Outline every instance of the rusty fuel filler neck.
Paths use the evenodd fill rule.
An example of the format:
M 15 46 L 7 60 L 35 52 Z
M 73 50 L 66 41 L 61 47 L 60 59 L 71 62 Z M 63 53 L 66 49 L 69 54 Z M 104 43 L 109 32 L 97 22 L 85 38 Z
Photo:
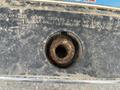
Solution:
M 76 60 L 79 56 L 81 47 L 80 47 L 79 43 L 77 39 L 73 34 L 63 31 L 64 32 L 58 32 L 58 33 L 51 36 L 48 40 L 46 44 L 46 48 L 45 49 L 46 55 L 49 61 L 54 65 L 61 68 L 66 68 L 72 65 Z

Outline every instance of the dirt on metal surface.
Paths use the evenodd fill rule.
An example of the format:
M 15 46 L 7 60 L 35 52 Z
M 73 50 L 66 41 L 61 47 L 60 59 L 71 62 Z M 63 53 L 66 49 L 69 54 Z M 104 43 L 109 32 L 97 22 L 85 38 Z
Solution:
M 27 90 L 25 89 L 33 90 L 33 89 L 37 90 L 41 88 L 45 90 L 53 88 L 54 89 L 69 89 L 73 90 L 82 89 L 89 90 L 90 87 L 93 90 L 101 90 L 101 87 L 103 87 L 103 90 L 110 89 L 110 90 L 117 89 L 119 90 L 120 66 L 120 8 L 113 8 L 109 7 L 85 4 L 79 3 L 81 4 L 73 3 L 62 2 L 52 1 L 54 2 L 48 1 L 39 1 L 31 0 L 33 1 L 27 0 L 28 1 L 20 0 L 22 1 L 16 0 L 0 0 L 0 84 L 0 89 L 3 90 Z M 71 66 L 67 68 L 60 68 L 55 66 L 50 63 L 46 55 L 45 51 L 45 47 L 49 37 L 50 36 L 57 32 L 61 32 L 62 31 L 71 32 L 80 40 L 79 45 L 82 49 L 80 52 L 84 51 L 83 58 L 77 58 L 75 63 Z M 56 60 L 55 49 L 61 44 L 56 42 L 58 42 L 58 39 L 61 43 L 66 40 L 69 42 L 63 45 L 70 50 L 66 51 L 70 53 L 68 55 L 70 59 L 67 58 L 67 56 L 63 59 L 70 60 L 76 54 L 74 49 L 75 47 L 70 40 L 60 37 L 56 39 L 51 47 L 52 57 L 55 61 L 59 59 L 58 56 Z M 48 83 L 52 81 L 57 84 Z M 114 81 L 105 81 L 107 80 L 116 80 Z M 104 83 L 106 85 L 101 85 L 100 83 Z M 98 81 L 102 79 L 104 81 Z M 75 83 L 70 84 L 71 82 Z M 78 82 L 76 85 L 75 82 Z M 48 88 L 44 86 L 48 86 Z M 43 81 L 43 83 L 40 82 Z

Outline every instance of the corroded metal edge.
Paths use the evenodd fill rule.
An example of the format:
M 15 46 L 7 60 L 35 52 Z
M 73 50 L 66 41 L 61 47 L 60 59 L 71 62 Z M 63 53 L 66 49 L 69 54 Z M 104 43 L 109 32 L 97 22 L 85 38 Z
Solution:
M 120 8 L 106 7 L 108 6 L 93 5 L 89 4 L 77 3 L 64 2 L 60 1 L 50 1 L 34 0 L 29 0 L 29 1 L 27 0 L 15 1 L 3 0 L 2 2 L 1 0 L 0 7 L 7 7 L 13 9 L 22 9 L 24 10 L 29 9 L 33 8 L 31 9 L 42 10 L 50 11 L 65 12 L 69 13 L 84 14 L 90 14 L 100 16 L 108 16 L 118 18 L 120 18 Z M 55 7 L 57 8 L 54 8 Z
M 21 75 L 17 76 L 0 76 L 0 81 L 5 81 L 3 80 L 7 81 L 11 81 L 22 82 L 31 82 L 46 83 L 61 83 L 66 84 L 64 83 L 71 84 L 93 84 L 91 85 L 96 84 L 100 85 L 100 84 L 104 85 L 104 84 L 108 85 L 112 84 L 112 85 L 116 84 L 115 85 L 119 84 L 118 85 L 120 84 L 120 79 L 109 79 L 111 80 L 103 79 L 97 79 L 93 78 L 85 80 L 83 79 L 79 79 L 78 77 L 72 76 L 73 77 L 69 76 L 62 76 L 64 77 L 60 76 L 24 76 Z

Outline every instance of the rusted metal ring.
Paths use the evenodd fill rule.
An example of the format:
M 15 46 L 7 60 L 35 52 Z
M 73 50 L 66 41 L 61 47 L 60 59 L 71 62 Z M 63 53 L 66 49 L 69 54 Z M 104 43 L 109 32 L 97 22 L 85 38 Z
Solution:
M 68 65 L 72 62 L 72 58 L 74 57 L 75 52 L 75 48 L 73 43 L 68 37 L 64 36 L 60 35 L 62 36 L 56 37 L 56 40 L 55 38 L 50 47 L 50 55 L 52 59 L 52 62 L 56 63 L 56 64 L 64 66 Z M 60 56 L 59 54 L 60 52 Z
M 52 64 L 58 67 L 62 68 L 66 68 L 70 66 L 75 62 L 76 62 L 77 59 L 81 59 L 82 55 L 82 51 L 83 51 L 82 45 L 80 40 L 74 33 L 63 31 L 59 32 L 57 32 L 49 36 L 49 37 L 46 43 L 45 48 L 45 52 L 48 59 Z

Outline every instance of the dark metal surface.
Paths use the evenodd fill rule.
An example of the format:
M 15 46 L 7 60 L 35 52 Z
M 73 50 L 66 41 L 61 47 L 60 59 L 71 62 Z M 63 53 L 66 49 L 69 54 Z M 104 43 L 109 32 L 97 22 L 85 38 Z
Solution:
M 71 4 L 42 2 L 32 2 L 26 2 L 15 5 L 12 3 L 6 3 L 0 6 L 0 75 L 54 75 L 59 75 L 57 76 L 73 74 L 76 75 L 78 74 L 87 75 L 90 77 L 101 78 L 120 78 L 120 10 L 116 9 L 103 8 L 103 9 L 97 7 L 90 8 L 92 7 Z M 65 69 L 61 69 L 51 64 L 46 56 L 45 51 L 45 46 L 48 39 L 50 35 L 54 35 L 53 34 L 58 31 L 66 31 L 71 32 L 80 39 L 83 46 L 84 55 L 81 59 L 77 59 L 75 63 L 70 67 Z

